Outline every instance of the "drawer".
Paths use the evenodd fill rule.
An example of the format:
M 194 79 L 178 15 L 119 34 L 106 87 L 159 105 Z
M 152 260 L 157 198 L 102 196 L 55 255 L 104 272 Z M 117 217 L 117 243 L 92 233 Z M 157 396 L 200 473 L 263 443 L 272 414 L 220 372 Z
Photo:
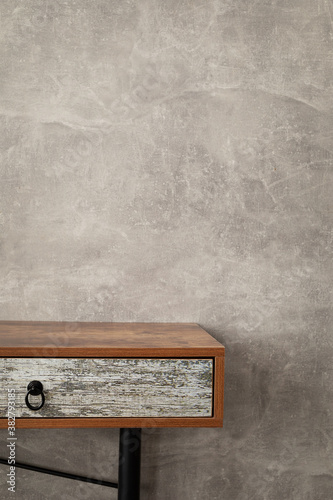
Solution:
M 32 418 L 103 417 L 211 417 L 213 404 L 213 359 L 131 358 L 1 358 L 0 362 L 1 372 L 7 389 L 15 389 L 16 417 Z M 44 406 L 38 411 L 29 410 L 25 402 L 28 383 L 36 379 L 42 383 L 45 400 Z M 7 390 L 0 393 L 0 417 L 7 417 Z M 33 406 L 38 405 L 41 397 L 29 395 L 29 400 Z
M 15 389 L 15 424 L 17 428 L 129 427 L 133 428 L 154 427 L 221 427 L 223 423 L 224 367 L 225 348 L 221 344 L 198 325 L 191 323 L 130 323 L 84 322 L 10 321 L 0 321 L 0 371 L 5 388 L 0 394 L 0 429 L 8 426 L 8 403 L 7 389 Z M 28 402 L 35 410 L 28 407 L 26 402 L 27 386 L 33 381 L 39 381 L 43 386 L 43 393 L 35 397 L 32 392 L 38 392 L 38 388 L 29 391 Z

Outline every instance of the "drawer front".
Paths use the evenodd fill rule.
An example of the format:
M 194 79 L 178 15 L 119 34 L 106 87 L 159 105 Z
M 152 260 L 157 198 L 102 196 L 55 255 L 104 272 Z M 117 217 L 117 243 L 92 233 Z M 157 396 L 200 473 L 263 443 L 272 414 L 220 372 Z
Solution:
M 1 371 L 5 379 L 4 390 L 0 394 L 0 417 L 7 417 L 8 402 L 7 389 L 15 389 L 16 417 L 44 417 L 48 418 L 61 417 L 204 417 L 212 417 L 213 387 L 213 360 L 209 359 L 99 358 L 2 358 L 0 361 Z M 45 405 L 39 411 L 32 411 L 25 404 L 27 385 L 33 380 L 38 380 L 44 385 Z M 29 395 L 29 400 L 33 406 L 38 406 L 41 397 Z

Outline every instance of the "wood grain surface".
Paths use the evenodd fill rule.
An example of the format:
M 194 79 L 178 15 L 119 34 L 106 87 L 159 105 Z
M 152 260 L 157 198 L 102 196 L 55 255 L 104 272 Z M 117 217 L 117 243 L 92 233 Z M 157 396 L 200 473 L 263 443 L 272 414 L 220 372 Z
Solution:
M 45 322 L 0 321 L 0 356 L 72 357 L 107 357 L 111 356 L 160 357 L 164 356 L 179 357 L 204 356 L 223 355 L 224 347 L 197 324 L 187 323 L 119 323 Z

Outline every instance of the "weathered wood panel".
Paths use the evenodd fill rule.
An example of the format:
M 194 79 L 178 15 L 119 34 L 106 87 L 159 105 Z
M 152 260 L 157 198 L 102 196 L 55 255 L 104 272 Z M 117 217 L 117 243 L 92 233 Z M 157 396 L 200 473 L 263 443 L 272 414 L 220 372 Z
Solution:
M 16 417 L 170 417 L 208 417 L 212 415 L 212 393 L 213 363 L 212 359 L 160 359 L 70 358 L 1 358 L 0 364 L 4 389 L 15 389 L 16 395 Z M 40 380 L 44 385 L 45 404 L 40 411 L 32 411 L 25 405 L 25 397 L 28 383 L 33 380 Z M 7 390 L 0 393 L 0 417 L 7 417 Z M 36 405 L 40 399 L 30 396 L 29 401 Z

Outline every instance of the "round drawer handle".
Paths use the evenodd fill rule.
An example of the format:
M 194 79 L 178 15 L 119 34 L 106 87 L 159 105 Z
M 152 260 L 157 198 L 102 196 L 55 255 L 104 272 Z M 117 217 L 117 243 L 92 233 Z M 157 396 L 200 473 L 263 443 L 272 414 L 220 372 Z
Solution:
M 45 402 L 45 396 L 43 392 L 43 386 L 41 382 L 37 381 L 33 381 L 28 384 L 27 389 L 28 391 L 25 398 L 25 401 L 28 408 L 34 411 L 36 411 L 42 408 Z M 41 403 L 37 406 L 33 406 L 29 401 L 29 395 L 31 395 L 36 396 L 41 395 Z

